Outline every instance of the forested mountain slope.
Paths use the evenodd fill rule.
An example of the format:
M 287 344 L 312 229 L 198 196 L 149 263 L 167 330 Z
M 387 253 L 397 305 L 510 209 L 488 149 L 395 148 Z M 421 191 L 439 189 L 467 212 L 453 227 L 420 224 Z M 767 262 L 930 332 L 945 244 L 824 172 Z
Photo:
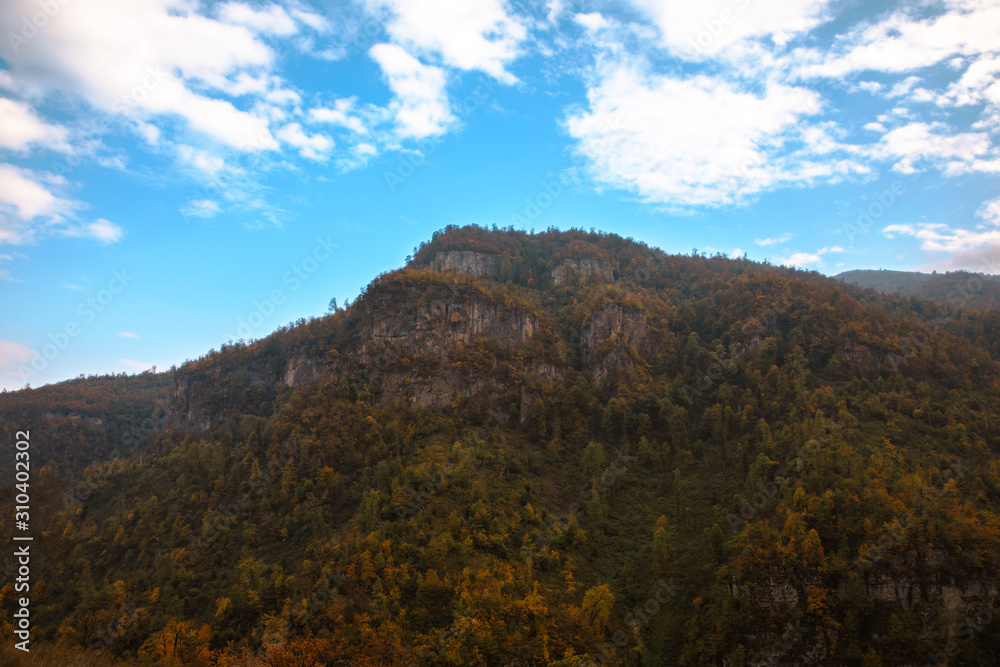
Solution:
M 835 277 L 848 283 L 862 287 L 871 287 L 880 293 L 928 300 L 936 303 L 971 308 L 1000 309 L 1000 281 L 997 276 L 963 271 L 947 272 L 942 274 L 883 270 L 857 270 L 840 273 Z
M 629 239 L 580 231 L 539 233 L 450 227 L 419 248 L 404 268 L 379 275 L 348 309 L 287 327 L 260 341 L 232 344 L 177 369 L 162 424 L 136 454 L 77 473 L 71 486 L 54 455 L 32 482 L 41 507 L 32 593 L 38 642 L 32 659 L 67 665 L 82 655 L 98 664 L 227 665 L 858 665 L 995 664 L 1000 644 L 998 569 L 1000 562 L 1000 409 L 997 314 L 884 296 L 810 273 L 719 257 L 671 256 Z M 48 438 L 44 421 L 10 423 L 6 425 Z M 16 596 L 7 570 L 0 595 L 9 610 Z M 9 664 L 35 664 L 4 647 Z M 0 523 L 10 535 L 12 514 L 4 511 Z M 0 499 L 13 506 L 10 487 Z

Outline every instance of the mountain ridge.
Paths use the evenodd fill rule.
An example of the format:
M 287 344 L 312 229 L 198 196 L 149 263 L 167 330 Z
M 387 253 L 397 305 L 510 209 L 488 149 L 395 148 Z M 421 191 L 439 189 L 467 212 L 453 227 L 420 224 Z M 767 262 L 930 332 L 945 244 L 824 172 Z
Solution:
M 1000 472 L 995 464 L 1000 366 L 996 361 L 997 315 L 880 295 L 811 273 L 717 257 L 668 255 L 629 239 L 581 231 L 540 233 L 449 227 L 418 248 L 404 267 L 378 276 L 348 309 L 293 324 L 257 341 L 233 343 L 175 370 L 162 422 L 132 456 L 81 470 L 54 460 L 38 473 L 47 548 L 54 555 L 38 572 L 46 604 L 35 619 L 44 651 L 111 664 L 310 664 L 411 665 L 770 664 L 916 665 L 947 646 L 953 625 L 995 604 L 1000 563 Z M 972 665 L 998 649 L 991 619 L 955 649 Z M 0 394 L 3 421 L 33 419 Z

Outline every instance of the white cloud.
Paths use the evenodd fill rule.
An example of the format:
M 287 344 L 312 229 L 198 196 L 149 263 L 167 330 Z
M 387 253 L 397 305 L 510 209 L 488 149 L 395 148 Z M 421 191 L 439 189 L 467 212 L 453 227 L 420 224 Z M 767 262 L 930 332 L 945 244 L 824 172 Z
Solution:
M 78 204 L 52 192 L 66 185 L 64 179 L 7 164 L 0 164 L 0 244 L 24 244 L 32 242 L 47 230 L 62 223 L 67 216 Z
M 359 135 L 365 135 L 369 133 L 369 129 L 367 125 L 354 111 L 357 99 L 353 98 L 343 98 L 336 100 L 333 107 L 319 107 L 310 109 L 308 113 L 310 121 L 316 123 L 324 123 L 336 126 L 342 126 Z
M 914 76 L 910 76 L 894 85 L 887 94 L 888 97 L 903 97 L 908 96 L 915 87 L 921 80 L 920 77 Z
M 118 332 L 116 335 L 121 337 L 133 339 L 138 339 L 139 335 L 132 332 L 125 331 L 121 332 Z
M 823 256 L 829 253 L 839 253 L 844 251 L 842 247 L 837 246 L 820 248 L 813 253 L 805 252 L 795 252 L 786 257 L 780 257 L 776 260 L 780 265 L 793 266 L 801 268 L 810 267 L 815 267 L 820 268 L 824 266 Z
M 48 236 L 57 236 L 86 238 L 105 244 L 115 243 L 123 237 L 124 231 L 116 224 L 101 218 L 91 222 L 80 222 L 75 219 L 75 213 L 82 205 L 59 194 L 68 184 L 63 177 L 0 163 L 0 244 L 28 244 Z
M 1000 228 L 1000 196 L 998 198 L 990 201 L 984 202 L 978 210 L 977 215 L 987 223 Z
M 201 199 L 197 200 L 191 200 L 185 203 L 181 208 L 181 213 L 185 218 L 194 217 L 194 218 L 207 219 L 213 217 L 221 212 L 221 208 L 218 202 L 210 199 Z
M 790 233 L 786 233 L 779 237 L 773 238 L 755 239 L 755 244 L 762 246 L 767 246 L 786 243 L 794 236 Z
M 204 173 L 213 176 L 219 173 L 226 166 L 224 159 L 205 150 L 182 144 L 177 147 L 179 156 L 183 162 L 192 166 Z
M 130 370 L 134 373 L 140 373 L 151 369 L 155 364 L 135 360 L 122 358 L 117 361 Z
M 399 134 L 405 138 L 422 138 L 443 133 L 457 120 L 452 113 L 446 91 L 446 74 L 441 68 L 423 64 L 396 44 L 376 44 L 368 52 L 379 65 L 394 95 L 389 107 L 395 119 Z
M 277 5 L 271 5 L 265 9 L 256 9 L 244 3 L 229 2 L 222 5 L 218 11 L 220 18 L 227 23 L 245 26 L 257 32 L 281 36 L 288 36 L 294 34 L 299 30 L 295 22 L 283 8 Z
M 971 64 L 959 80 L 952 83 L 938 101 L 943 106 L 965 106 L 984 103 L 985 107 L 981 115 L 982 120 L 975 124 L 974 128 L 989 130 L 995 132 L 1000 131 L 1000 55 L 983 56 Z
M 327 136 L 322 134 L 310 135 L 304 132 L 299 123 L 292 123 L 281 128 L 276 134 L 280 140 L 298 149 L 301 155 L 305 158 L 318 161 L 326 161 L 330 152 L 334 147 L 334 141 Z
M 265 100 L 279 106 L 295 106 L 301 104 L 301 96 L 295 91 L 285 88 L 280 88 L 268 92 L 264 97 Z
M 769 37 L 774 44 L 783 45 L 796 35 L 806 32 L 823 22 L 827 0 L 783 0 L 779 2 L 759 2 L 752 0 L 704 0 L 700 2 L 664 2 L 660 0 L 631 0 L 632 4 L 650 17 L 659 29 L 663 46 L 673 54 L 691 59 L 716 56 L 731 46 L 746 40 Z
M 881 83 L 873 81 L 862 81 L 857 83 L 855 87 L 860 90 L 873 94 L 877 94 L 881 92 L 884 87 Z
M 970 56 L 997 50 L 997 27 L 1000 23 L 1000 5 L 990 0 L 947 0 L 944 14 L 928 18 L 915 18 L 904 10 L 896 12 L 880 22 L 866 25 L 847 33 L 839 40 L 840 44 L 833 52 L 803 51 L 795 55 L 797 60 L 806 63 L 800 71 L 803 76 L 842 77 L 855 72 L 872 71 L 902 73 L 916 70 L 948 60 L 957 55 Z
M 546 10 L 547 8 L 546 20 L 551 24 L 555 24 L 565 8 L 564 0 L 546 0 Z
M 29 221 L 36 218 L 61 219 L 75 207 L 73 203 L 54 194 L 51 190 L 65 185 L 65 179 L 42 172 L 37 172 L 7 164 L 0 164 L 0 209 L 22 221 Z M 0 242 L 4 233 L 0 230 Z
M 574 21 L 588 30 L 597 31 L 606 28 L 611 24 L 598 12 L 590 13 L 579 13 L 574 15 Z
M 921 241 L 921 248 L 925 250 L 955 253 L 962 252 L 978 246 L 1000 243 L 1000 229 L 979 230 L 953 229 L 937 223 L 922 223 L 914 225 L 890 225 L 885 228 L 885 232 L 909 235 Z
M 21 152 L 25 151 L 32 145 L 63 151 L 68 149 L 66 129 L 58 126 L 47 124 L 36 115 L 33 109 L 23 102 L 0 97 L 0 148 Z
M 873 155 L 880 159 L 895 160 L 894 170 L 905 174 L 914 173 L 930 166 L 944 170 L 946 176 L 972 172 L 1000 172 L 1000 156 L 986 133 L 976 132 L 955 132 L 943 123 L 914 122 L 887 132 L 872 150 Z
M 96 108 L 137 120 L 184 118 L 189 128 L 213 140 L 241 150 L 276 149 L 276 144 L 269 134 L 267 120 L 235 107 L 230 101 L 213 96 L 214 91 L 224 91 L 242 71 L 273 67 L 274 53 L 246 27 L 217 20 L 196 13 L 197 5 L 189 0 L 90 0 L 61 4 L 57 20 L 53 20 L 34 37 L 29 48 L 17 48 L 5 39 L 0 41 L 0 54 L 10 65 L 10 74 L 17 79 L 54 90 L 75 92 Z M 11 0 L 0 7 L 0 32 L 20 31 L 22 18 L 38 10 L 34 0 Z
M 776 261 L 781 265 L 800 267 L 800 268 L 812 266 L 823 266 L 822 256 L 818 253 L 796 252 L 786 257 L 777 258 Z
M 462 70 L 480 70 L 505 83 L 513 83 L 518 80 L 505 68 L 520 55 L 520 44 L 527 38 L 527 30 L 520 20 L 508 13 L 504 0 L 465 0 L 458 2 L 451 0 L 369 0 L 369 6 L 374 10 L 392 9 L 393 15 L 385 28 L 393 41 L 414 53 L 439 59 L 443 64 Z
M 977 215 L 983 222 L 972 229 L 957 228 L 941 223 L 892 224 L 883 228 L 883 234 L 889 238 L 893 238 L 897 235 L 912 237 L 920 241 L 921 250 L 950 254 L 949 258 L 934 265 L 937 269 L 963 269 L 988 273 L 1000 273 L 1000 197 L 986 202 L 978 209 Z
M 94 239 L 104 244 L 109 244 L 119 242 L 124 235 L 124 230 L 114 223 L 105 219 L 99 219 L 95 221 L 84 225 L 79 228 L 82 232 L 80 235 Z
M 814 91 L 767 81 L 759 92 L 746 92 L 724 79 L 701 75 L 685 78 L 647 73 L 636 66 L 620 62 L 604 67 L 588 92 L 588 110 L 573 110 L 565 123 L 570 136 L 578 140 L 577 151 L 587 162 L 591 173 L 597 181 L 636 193 L 645 201 L 679 209 L 724 206 L 745 201 L 762 192 L 785 186 L 838 181 L 870 170 L 853 159 L 851 147 L 839 144 L 830 133 L 836 129 L 830 125 L 808 125 L 807 119 L 821 110 L 820 96 Z
M 37 355 L 35 350 L 10 340 L 0 339 L 0 385 L 8 389 L 18 389 L 28 380 L 19 368 L 29 364 Z
M 318 14 L 300 9 L 295 8 L 290 11 L 291 15 L 300 23 L 307 26 L 320 33 L 328 32 L 331 27 L 329 21 L 324 17 Z

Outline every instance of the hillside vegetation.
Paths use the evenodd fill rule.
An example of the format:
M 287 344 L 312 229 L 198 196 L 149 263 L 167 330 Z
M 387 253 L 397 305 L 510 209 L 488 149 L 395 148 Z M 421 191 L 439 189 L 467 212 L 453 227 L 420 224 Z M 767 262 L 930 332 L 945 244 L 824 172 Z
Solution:
M 840 273 L 835 277 L 848 283 L 862 287 L 869 287 L 883 294 L 913 297 L 939 303 L 967 308 L 990 309 L 995 310 L 1000 309 L 1000 280 L 995 276 L 963 271 L 947 272 L 942 274 L 883 270 L 857 270 Z
M 122 396 L 93 404 L 110 414 L 153 415 L 163 381 L 172 384 L 162 422 L 134 453 L 95 448 L 94 434 L 56 430 L 37 411 L 76 412 L 111 379 L 83 379 L 70 390 L 0 395 L 6 428 L 31 428 L 45 466 L 32 472 L 40 559 L 33 562 L 34 649 L 30 658 L 3 646 L 6 664 L 183 665 L 559 665 L 992 665 L 1000 651 L 1000 518 L 1000 382 L 998 313 L 885 296 L 811 273 L 716 256 L 670 256 L 633 240 L 600 233 L 450 227 L 416 250 L 404 268 L 379 275 L 348 309 L 289 326 L 260 341 L 234 343 L 168 373 L 147 378 L 141 406 Z M 0 600 L 12 611 L 15 594 L 8 560 Z M 11 535 L 11 512 L 4 511 L 0 526 Z M 14 491 L 7 486 L 0 500 L 9 509 Z

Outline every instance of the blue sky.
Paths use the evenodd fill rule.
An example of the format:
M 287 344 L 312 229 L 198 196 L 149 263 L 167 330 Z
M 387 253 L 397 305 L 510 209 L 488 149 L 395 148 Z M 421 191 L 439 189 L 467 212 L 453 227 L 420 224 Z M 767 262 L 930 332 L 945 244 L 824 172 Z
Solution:
M 413 247 L 447 224 L 493 224 L 530 229 L 592 227 L 640 239 L 671 252 L 723 252 L 835 274 L 852 268 L 1000 271 L 1000 1 L 986 0 L 905 3 L 813 0 L 609 1 L 399 0 L 236 2 L 181 0 L 7 0 L 0 10 L 0 388 L 36 386 L 86 373 L 129 372 L 184 363 L 229 340 L 259 338 L 285 323 L 324 312 L 331 298 L 352 299 L 377 273 L 400 266 Z

